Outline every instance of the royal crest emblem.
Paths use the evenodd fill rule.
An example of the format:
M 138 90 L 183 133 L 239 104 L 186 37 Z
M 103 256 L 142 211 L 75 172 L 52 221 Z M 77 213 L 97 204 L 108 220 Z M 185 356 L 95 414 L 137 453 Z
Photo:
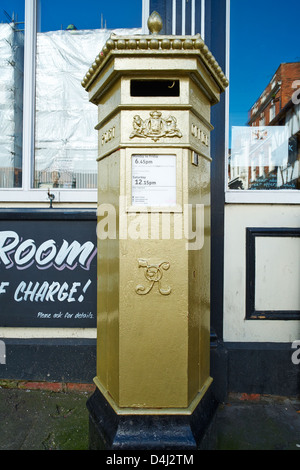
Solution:
M 158 141 L 161 137 L 175 137 L 182 138 L 182 133 L 177 127 L 177 121 L 175 117 L 170 115 L 167 119 L 162 118 L 162 113 L 158 111 L 150 112 L 150 118 L 143 120 L 139 115 L 135 115 L 133 119 L 133 131 L 130 136 L 130 140 L 135 137 L 144 138 L 150 137 L 154 142 Z

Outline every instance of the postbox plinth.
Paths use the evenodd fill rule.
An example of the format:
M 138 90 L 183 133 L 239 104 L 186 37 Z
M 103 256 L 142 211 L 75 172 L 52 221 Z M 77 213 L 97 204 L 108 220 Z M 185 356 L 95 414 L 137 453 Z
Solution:
M 184 434 L 189 434 L 195 416 L 203 415 L 199 427 L 203 427 L 211 399 L 209 365 L 210 343 L 210 133 L 213 129 L 210 123 L 210 106 L 217 103 L 228 82 L 220 68 L 200 37 L 162 36 L 153 34 L 128 37 L 111 36 L 84 79 L 82 83 L 89 93 L 90 99 L 99 108 L 99 121 L 96 127 L 99 135 L 98 182 L 98 303 L 96 395 L 89 401 L 91 428 L 101 434 L 102 415 L 108 412 L 116 424 L 115 437 L 124 424 L 129 437 L 137 424 L 129 431 L 130 423 L 144 423 L 147 429 L 145 436 L 152 436 L 150 428 L 155 419 L 163 448 L 170 439 L 167 428 L 168 416 L 178 431 L 185 428 Z M 113 438 L 108 445 L 115 446 L 118 439 Z M 163 435 L 168 435 L 164 443 Z
M 169 414 L 160 414 L 157 409 L 156 414 L 117 414 L 97 387 L 95 392 L 87 402 L 89 413 L 89 440 L 90 450 L 171 450 L 197 450 L 206 448 L 202 440 L 206 433 L 208 428 L 212 429 L 211 433 L 213 436 L 213 417 L 217 406 L 217 402 L 210 389 L 205 394 L 191 414 L 176 414 L 176 410 Z

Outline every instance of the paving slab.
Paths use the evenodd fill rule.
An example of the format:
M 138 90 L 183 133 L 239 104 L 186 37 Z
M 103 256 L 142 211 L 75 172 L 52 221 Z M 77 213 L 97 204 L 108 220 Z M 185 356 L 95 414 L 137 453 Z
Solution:
M 86 402 L 89 395 L 85 393 L 74 393 L 52 392 L 34 390 L 0 389 L 0 450 L 88 450 L 88 412 L 86 408 Z
M 214 445 L 216 449 L 221 450 L 300 450 L 300 401 L 294 398 L 262 396 L 257 396 L 253 399 L 244 399 L 239 396 L 231 396 L 227 403 L 220 405 L 216 414 L 214 426 L 215 432 L 215 440 Z
M 92 392 L 67 391 L 32 390 L 0 387 L 0 450 L 88 450 L 89 446 L 88 437 L 88 425 L 89 417 L 86 403 Z M 300 450 L 300 402 L 297 398 L 236 394 L 229 396 L 227 402 L 219 406 L 207 437 L 202 448 L 209 450 Z

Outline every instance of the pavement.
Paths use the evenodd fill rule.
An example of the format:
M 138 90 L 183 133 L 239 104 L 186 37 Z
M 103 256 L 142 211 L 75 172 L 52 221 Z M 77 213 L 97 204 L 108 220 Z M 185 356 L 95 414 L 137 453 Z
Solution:
M 93 388 L 90 384 L 78 386 L 56 384 L 52 386 L 45 384 L 38 385 L 23 384 L 6 381 L 0 381 L 0 450 L 88 450 L 89 446 L 88 437 L 88 411 L 86 407 L 87 398 L 91 395 Z M 230 394 L 226 403 L 220 404 L 212 424 L 212 437 L 206 444 L 206 450 L 300 450 L 300 398 L 290 397 L 278 397 L 262 395 Z

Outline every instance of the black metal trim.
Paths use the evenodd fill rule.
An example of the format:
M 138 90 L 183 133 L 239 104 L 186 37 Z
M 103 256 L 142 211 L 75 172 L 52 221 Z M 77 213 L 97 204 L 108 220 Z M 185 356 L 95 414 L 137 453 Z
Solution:
M 216 379 L 222 385 L 227 378 L 227 393 L 250 393 L 283 396 L 299 396 L 300 376 L 300 372 L 299 365 L 293 364 L 292 359 L 293 350 L 292 343 L 250 342 L 226 342 L 223 344 L 224 350 L 219 356 L 212 355 L 212 360 L 214 364 L 214 369 L 217 372 Z M 225 374 L 222 382 L 222 373 Z M 211 376 L 215 379 L 214 375 Z
M 127 415 L 118 415 L 97 387 L 95 391 L 87 400 L 87 408 L 89 412 L 89 450 L 139 451 L 148 450 L 163 451 L 178 450 L 193 451 L 204 450 L 206 445 L 205 441 L 209 437 L 218 403 L 213 394 L 210 387 L 191 415 L 144 414 L 140 415 L 131 414 Z
M 186 5 L 186 10 L 185 27 L 185 33 L 186 35 L 190 35 L 192 34 L 191 27 L 191 2 L 187 2 Z
M 0 379 L 51 382 L 66 382 L 93 383 L 93 379 L 96 374 L 96 339 L 88 338 L 3 338 L 6 348 L 6 365 L 0 365 Z
M 256 260 L 255 252 L 256 246 L 256 237 L 300 237 L 300 228 L 253 228 L 247 227 L 246 230 L 246 320 L 300 320 L 300 311 L 280 310 L 277 311 L 255 310 L 255 282 Z

